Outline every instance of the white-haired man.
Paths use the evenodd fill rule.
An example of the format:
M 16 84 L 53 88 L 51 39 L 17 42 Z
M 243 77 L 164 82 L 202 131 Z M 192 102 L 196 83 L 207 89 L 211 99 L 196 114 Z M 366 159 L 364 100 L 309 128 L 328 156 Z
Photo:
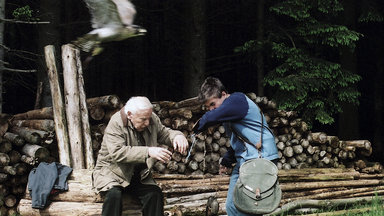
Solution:
M 102 215 L 121 215 L 122 211 L 122 194 L 126 192 L 131 194 L 138 198 L 141 202 L 143 207 L 142 211 L 144 216 L 163 216 L 163 195 L 161 190 L 156 184 L 152 177 L 151 172 L 154 163 L 158 160 L 164 163 L 168 162 L 171 158 L 172 152 L 164 148 L 157 147 L 158 143 L 173 144 L 174 149 L 184 154 L 188 147 L 188 142 L 185 137 L 180 131 L 172 130 L 166 127 L 161 123 L 159 118 L 152 111 L 153 106 L 147 97 L 131 97 L 121 110 L 113 115 L 105 130 L 102 144 L 99 152 L 95 169 L 93 173 L 93 186 L 97 192 L 101 192 L 105 195 L 103 204 Z

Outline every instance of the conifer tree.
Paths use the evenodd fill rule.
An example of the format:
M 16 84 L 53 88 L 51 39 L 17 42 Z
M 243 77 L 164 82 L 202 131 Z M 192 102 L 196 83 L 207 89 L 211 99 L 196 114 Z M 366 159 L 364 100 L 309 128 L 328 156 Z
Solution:
M 250 40 L 241 47 L 235 50 L 247 53 L 251 57 L 256 50 L 262 49 L 267 63 L 265 65 L 267 73 L 263 82 L 271 91 L 271 98 L 276 101 L 280 109 L 299 111 L 304 119 L 310 124 L 317 121 L 323 124 L 330 124 L 334 122 L 334 114 L 341 112 L 341 102 L 347 102 L 358 105 L 359 93 L 355 85 L 361 78 L 342 67 L 338 60 L 341 50 L 346 47 L 354 49 L 357 42 L 363 35 L 346 27 L 338 22 L 338 17 L 343 11 L 343 5 L 338 0 L 288 0 L 284 1 L 270 1 L 266 20 L 270 23 L 265 24 L 265 37 L 263 41 Z

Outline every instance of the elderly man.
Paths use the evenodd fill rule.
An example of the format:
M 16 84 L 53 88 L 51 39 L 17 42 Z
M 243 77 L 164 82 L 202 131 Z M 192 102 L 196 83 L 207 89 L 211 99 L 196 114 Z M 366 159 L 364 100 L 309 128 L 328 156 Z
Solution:
M 101 192 L 105 194 L 102 212 L 105 216 L 121 215 L 122 211 L 122 193 L 127 192 L 138 198 L 141 202 L 143 207 L 142 211 L 144 216 L 163 216 L 163 195 L 161 190 L 156 184 L 151 175 L 151 169 L 154 163 L 158 160 L 164 163 L 168 162 L 171 158 L 172 152 L 164 148 L 156 147 L 158 143 L 173 144 L 173 148 L 183 154 L 185 153 L 188 147 L 188 142 L 185 137 L 181 132 L 169 129 L 162 125 L 159 118 L 152 111 L 152 103 L 145 97 L 131 97 L 121 111 L 114 114 L 105 130 L 102 144 L 99 152 L 95 169 L 93 173 L 93 186 L 97 192 Z

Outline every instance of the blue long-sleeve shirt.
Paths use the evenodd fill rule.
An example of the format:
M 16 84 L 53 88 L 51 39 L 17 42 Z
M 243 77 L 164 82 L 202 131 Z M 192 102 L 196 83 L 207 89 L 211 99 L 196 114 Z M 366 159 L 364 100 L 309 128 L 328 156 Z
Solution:
M 275 142 L 274 136 L 269 128 L 267 123 L 261 113 L 259 107 L 244 94 L 243 93 L 235 92 L 230 95 L 219 107 L 204 114 L 200 120 L 198 126 L 197 131 L 202 131 L 215 124 L 222 123 L 231 139 L 231 147 L 224 156 L 221 164 L 225 166 L 229 166 L 237 161 L 241 164 L 247 160 L 259 157 L 259 153 L 255 146 L 241 141 L 231 130 L 234 130 L 243 137 L 255 144 L 260 141 L 261 131 L 261 126 L 263 123 L 263 130 L 261 156 L 266 159 L 273 160 L 278 158 L 278 151 Z

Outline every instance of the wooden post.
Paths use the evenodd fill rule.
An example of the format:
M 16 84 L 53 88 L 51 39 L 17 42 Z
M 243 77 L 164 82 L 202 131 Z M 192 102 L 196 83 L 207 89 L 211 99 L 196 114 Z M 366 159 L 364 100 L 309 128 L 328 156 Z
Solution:
M 50 85 L 52 100 L 56 135 L 58 146 L 60 163 L 64 165 L 71 166 L 70 159 L 70 153 L 68 135 L 67 126 L 64 107 L 63 102 L 60 85 L 58 73 L 56 65 L 55 56 L 54 52 L 55 52 L 53 45 L 45 46 L 45 58 L 47 66 Z
M 80 106 L 78 84 L 77 67 L 76 63 L 75 50 L 69 45 L 62 45 L 62 62 L 63 66 L 64 88 L 64 93 L 65 97 L 67 118 L 69 137 L 71 149 L 71 155 L 72 167 L 75 169 L 81 169 L 85 168 L 84 163 L 84 158 L 82 149 L 82 131 L 81 127 Z
M 83 74 L 80 56 L 80 51 L 76 48 L 75 55 L 76 53 L 76 58 L 78 77 L 78 83 L 79 95 L 80 105 L 81 117 L 83 132 L 83 138 L 85 153 L 85 165 L 87 169 L 93 169 L 95 165 L 95 161 L 94 161 L 92 144 L 91 131 L 89 122 L 89 118 L 86 100 L 86 94 L 84 88 L 84 83 Z

